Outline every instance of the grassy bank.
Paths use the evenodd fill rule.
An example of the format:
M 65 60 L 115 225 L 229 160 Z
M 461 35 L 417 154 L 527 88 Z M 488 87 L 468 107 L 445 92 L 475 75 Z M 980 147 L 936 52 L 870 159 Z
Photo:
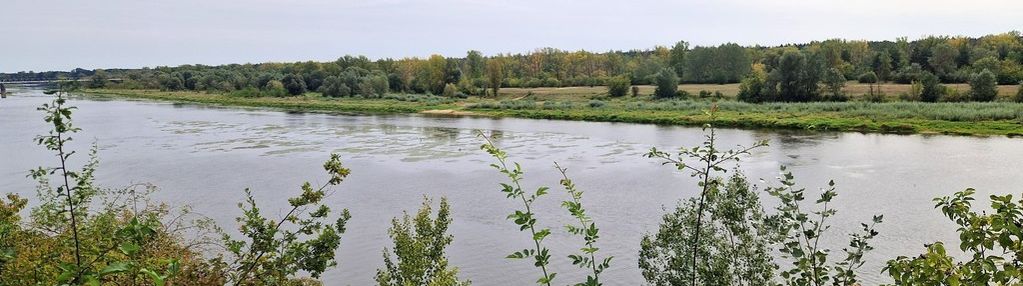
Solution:
M 391 95 L 376 99 L 349 98 L 337 99 L 324 98 L 313 92 L 304 96 L 283 98 L 253 98 L 191 92 L 171 92 L 136 90 L 88 90 L 92 93 L 110 96 L 220 105 L 281 108 L 292 110 L 392 113 L 423 113 L 612 122 L 644 123 L 674 125 L 698 125 L 709 123 L 724 127 L 894 133 L 907 134 L 916 133 L 970 135 L 1023 135 L 1023 104 L 1004 102 L 974 103 L 941 103 L 895 102 L 880 103 L 852 102 L 784 103 L 754 104 L 725 100 L 716 103 L 702 99 L 657 101 L 645 97 L 595 100 L 601 96 L 569 93 L 560 96 L 552 89 L 522 93 L 517 91 L 504 94 L 498 99 L 484 99 L 474 98 L 457 100 L 425 95 Z M 715 104 L 719 110 L 713 118 L 703 112 Z M 587 88 L 567 88 L 574 91 Z
M 310 93 L 304 96 L 290 97 L 237 97 L 220 94 L 211 94 L 200 92 L 138 90 L 90 89 L 85 92 L 95 95 L 145 99 L 230 106 L 262 107 L 277 108 L 292 110 L 325 111 L 388 113 L 415 113 L 430 110 L 437 110 L 457 108 L 454 100 L 434 96 L 412 95 L 399 95 L 378 99 L 357 99 L 353 98 L 337 99 L 325 98 L 315 93 Z

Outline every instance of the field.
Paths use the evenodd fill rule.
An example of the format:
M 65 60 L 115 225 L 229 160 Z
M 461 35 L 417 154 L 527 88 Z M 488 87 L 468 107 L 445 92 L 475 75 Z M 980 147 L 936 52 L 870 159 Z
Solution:
M 600 86 L 592 87 L 533 88 L 500 88 L 501 98 L 520 98 L 531 94 L 537 100 L 587 100 L 595 96 L 607 96 L 606 87 Z M 721 92 L 726 98 L 735 98 L 739 91 L 739 84 L 685 84 L 679 85 L 679 90 L 683 90 L 693 95 L 697 94 L 702 90 L 712 92 Z M 885 83 L 887 84 L 879 84 L 881 90 L 892 100 L 897 99 L 899 94 L 909 92 L 912 85 L 904 84 Z M 869 85 L 849 80 L 843 90 L 854 100 L 869 92 Z M 998 87 L 999 98 L 1008 98 L 1014 96 L 1018 89 L 1019 85 L 1004 85 Z M 945 84 L 949 88 L 954 89 L 964 94 L 969 90 L 969 86 L 965 84 Z M 638 92 L 642 95 L 654 94 L 655 86 L 641 85 Z
M 700 125 L 710 123 L 723 127 L 895 133 L 906 134 L 914 133 L 970 135 L 996 135 L 1023 136 L 1023 104 L 1004 101 L 995 102 L 937 103 L 905 102 L 897 101 L 897 94 L 909 90 L 909 85 L 882 85 L 893 101 L 882 103 L 872 103 L 860 101 L 840 102 L 785 103 L 751 104 L 732 100 L 738 89 L 738 84 L 726 85 L 682 85 L 683 89 L 695 94 L 702 90 L 723 92 L 725 99 L 697 98 L 682 100 L 657 100 L 650 97 L 654 87 L 642 86 L 639 97 L 608 98 L 603 87 L 532 88 L 528 89 L 504 88 L 498 98 L 477 98 L 457 99 L 423 95 L 390 94 L 379 98 L 325 98 L 317 93 L 308 93 L 303 96 L 278 98 L 268 97 L 239 97 L 198 92 L 171 92 L 148 90 L 89 90 L 88 92 L 100 95 L 219 105 L 265 107 L 310 111 L 351 112 L 418 113 L 467 116 L 517 117 L 525 118 L 682 125 Z M 1015 86 L 1003 86 L 999 89 L 1001 98 L 1015 93 Z M 851 94 L 863 89 L 866 85 L 851 84 L 846 88 Z M 704 112 L 713 108 L 717 110 L 712 117 Z M 967 88 L 957 85 L 952 88 Z

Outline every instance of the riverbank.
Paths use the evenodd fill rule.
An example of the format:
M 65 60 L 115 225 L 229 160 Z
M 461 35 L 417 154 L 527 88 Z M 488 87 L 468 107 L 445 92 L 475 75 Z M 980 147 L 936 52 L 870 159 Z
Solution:
M 849 102 L 786 103 L 754 104 L 725 100 L 716 103 L 703 99 L 662 101 L 643 98 L 608 99 L 583 101 L 567 99 L 563 101 L 550 100 L 549 96 L 542 102 L 528 96 L 502 100 L 472 98 L 459 100 L 426 95 L 391 95 L 378 99 L 348 98 L 324 98 L 315 93 L 285 98 L 253 97 L 237 97 L 197 92 L 169 92 L 149 90 L 86 90 L 87 93 L 108 96 L 231 106 L 267 107 L 294 110 L 389 113 L 424 113 L 462 116 L 466 115 L 504 117 L 677 125 L 699 125 L 710 123 L 723 127 L 769 129 L 790 129 L 911 134 L 915 133 L 984 136 L 1023 136 L 1023 104 L 1004 102 L 974 103 L 943 103 L 889 102 L 883 103 Z M 715 104 L 719 109 L 712 118 L 705 111 Z

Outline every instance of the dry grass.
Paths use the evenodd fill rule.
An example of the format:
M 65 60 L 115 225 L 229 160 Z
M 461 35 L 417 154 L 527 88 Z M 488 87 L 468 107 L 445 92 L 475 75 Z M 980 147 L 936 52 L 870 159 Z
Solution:
M 563 101 L 583 101 L 607 95 L 606 87 L 602 86 L 592 87 L 533 88 L 502 88 L 500 99 L 511 99 L 526 98 L 538 101 L 554 100 Z M 694 95 L 698 94 L 702 89 L 711 92 L 719 91 L 726 97 L 733 98 L 739 93 L 739 84 L 681 84 L 678 89 L 684 90 Z M 912 86 L 908 84 L 900 84 L 888 83 L 880 85 L 881 90 L 890 98 L 898 98 L 899 94 L 909 92 Z M 853 97 L 858 97 L 869 92 L 869 85 L 853 81 L 849 81 L 843 91 Z M 1003 85 L 998 87 L 999 97 L 1008 98 L 1015 95 L 1019 85 Z M 968 84 L 947 84 L 947 86 L 964 94 L 970 90 Z M 655 86 L 641 85 L 638 92 L 642 95 L 649 95 L 654 92 Z

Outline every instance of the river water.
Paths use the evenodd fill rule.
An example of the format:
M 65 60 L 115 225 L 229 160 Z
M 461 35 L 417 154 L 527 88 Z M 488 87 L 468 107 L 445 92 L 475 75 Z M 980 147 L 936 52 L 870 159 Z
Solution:
M 335 209 L 348 208 L 353 215 L 338 254 L 340 265 L 324 275 L 326 285 L 368 285 L 382 263 L 381 250 L 391 245 L 386 233 L 390 219 L 406 210 L 415 211 L 424 197 L 448 197 L 455 218 L 449 232 L 456 237 L 448 252 L 451 264 L 460 268 L 460 276 L 481 285 L 531 285 L 538 275 L 531 262 L 503 259 L 508 253 L 531 246 L 530 238 L 504 217 L 521 203 L 505 198 L 497 184 L 505 179 L 488 165 L 494 161 L 478 148 L 481 143 L 474 130 L 497 135 L 497 143 L 525 168 L 527 190 L 544 184 L 553 190 L 536 205 L 540 225 L 553 228 L 556 234 L 548 241 L 561 284 L 580 278 L 585 272 L 571 266 L 565 256 L 580 243 L 559 227 L 571 220 L 558 203 L 568 197 L 558 186 L 559 175 L 552 166 L 555 161 L 568 168 L 579 189 L 586 191 L 583 202 L 601 229 L 600 253 L 616 257 L 603 277 L 608 285 L 644 284 L 636 263 L 640 237 L 656 231 L 661 215 L 679 200 L 696 194 L 695 180 L 642 155 L 651 147 L 667 149 L 701 144 L 704 132 L 699 128 L 632 124 L 408 115 L 357 115 L 285 112 L 276 110 L 215 107 L 85 96 L 73 98 L 75 124 L 83 129 L 72 146 L 81 151 L 78 164 L 92 141 L 100 146 L 99 184 L 113 188 L 146 181 L 161 187 L 153 198 L 176 206 L 187 205 L 232 230 L 244 189 L 250 187 L 265 211 L 274 216 L 284 215 L 287 197 L 298 193 L 303 181 L 324 182 L 321 166 L 331 152 L 340 153 L 353 174 L 325 201 Z M 840 193 L 833 204 L 839 211 L 824 242 L 840 260 L 847 235 L 879 212 L 886 217 L 860 276 L 868 285 L 889 281 L 880 271 L 885 261 L 899 255 L 921 254 L 924 244 L 939 240 L 956 243 L 955 226 L 934 209 L 931 199 L 970 187 L 977 188 L 981 203 L 988 194 L 1017 192 L 1023 180 L 1023 139 L 741 130 L 720 129 L 720 142 L 727 147 L 769 139 L 770 145 L 747 157 L 741 169 L 760 186 L 774 182 L 780 164 L 789 166 L 803 186 L 816 191 L 833 178 Z M 53 155 L 33 143 L 33 137 L 49 130 L 36 107 L 52 99 L 36 90 L 22 90 L 0 102 L 0 191 L 34 195 L 34 183 L 26 177 L 27 171 L 41 164 L 52 165 Z

